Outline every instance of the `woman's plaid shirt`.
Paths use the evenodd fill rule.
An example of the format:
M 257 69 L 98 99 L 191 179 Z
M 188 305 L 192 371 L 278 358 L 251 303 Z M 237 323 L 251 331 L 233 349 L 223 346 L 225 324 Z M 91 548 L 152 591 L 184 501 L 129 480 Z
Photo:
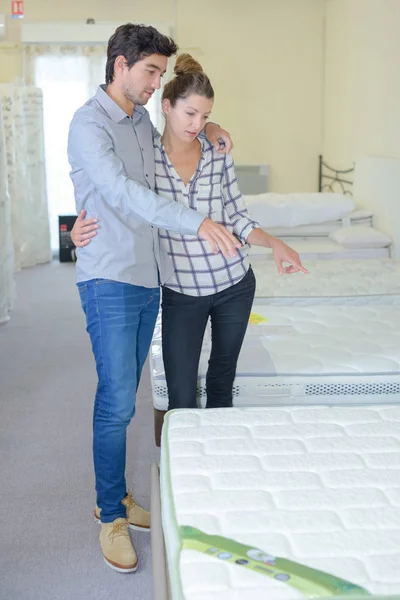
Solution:
M 260 226 L 250 219 L 237 183 L 233 160 L 230 154 L 219 154 L 205 137 L 200 137 L 202 152 L 199 166 L 186 187 L 173 167 L 159 138 L 154 139 L 155 157 L 155 191 L 159 195 L 182 203 L 221 224 L 238 237 L 243 244 L 253 229 Z M 161 251 L 166 251 L 173 261 L 174 275 L 165 283 L 166 287 L 181 293 L 194 296 L 204 296 L 217 293 L 239 282 L 247 272 L 249 265 L 246 246 L 237 251 L 237 256 L 226 259 L 221 252 L 214 254 L 207 242 L 194 235 L 180 235 L 160 228 L 159 232 Z

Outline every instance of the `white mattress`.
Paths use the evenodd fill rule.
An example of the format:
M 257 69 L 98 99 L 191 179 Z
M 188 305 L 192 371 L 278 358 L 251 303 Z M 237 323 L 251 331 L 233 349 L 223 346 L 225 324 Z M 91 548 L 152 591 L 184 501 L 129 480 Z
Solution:
M 163 432 L 161 460 L 161 494 L 163 527 L 173 600 L 290 600 L 315 597 L 307 585 L 304 595 L 289 584 L 295 580 L 289 567 L 289 581 L 283 581 L 276 557 L 285 558 L 345 580 L 366 590 L 375 598 L 400 598 L 400 407 L 372 406 L 366 408 L 343 407 L 192 410 L 173 411 L 166 416 Z M 181 526 L 193 527 L 209 535 L 223 536 L 253 549 L 249 556 L 259 558 L 257 572 L 235 562 L 242 557 L 249 558 L 245 551 L 234 555 L 232 545 L 210 539 L 202 551 L 189 548 L 182 535 Z M 344 591 L 339 596 L 344 600 L 365 597 Z M 327 591 L 323 598 L 337 598 L 338 594 Z
M 380 248 L 347 248 L 327 238 L 319 237 L 281 237 L 285 242 L 299 253 L 302 261 L 315 260 L 363 259 L 369 259 L 390 258 L 390 247 Z M 271 250 L 263 247 L 252 246 L 248 248 L 248 253 L 252 263 L 260 259 L 264 259 L 273 260 Z
M 333 306 L 317 305 L 304 307 L 260 305 L 254 307 L 253 317 L 258 316 L 266 321 L 249 325 L 239 359 L 233 392 L 235 406 L 271 405 L 271 403 L 296 404 L 330 403 L 333 398 L 347 404 L 370 402 L 400 402 L 400 309 L 395 306 Z M 162 358 L 160 328 L 159 323 L 156 328 L 151 350 L 151 376 L 154 404 L 158 410 L 167 410 L 168 397 Z M 207 329 L 199 366 L 199 405 L 205 406 L 205 379 L 210 349 L 210 335 Z
M 298 306 L 318 303 L 331 304 L 400 304 L 400 261 L 388 259 L 374 259 L 370 260 L 338 260 L 334 261 L 310 260 L 304 264 L 311 274 L 298 273 L 290 275 L 279 276 L 275 263 L 268 260 L 254 261 L 252 265 L 257 282 L 255 303 L 263 303 L 285 305 L 291 304 Z
M 302 236 L 312 237 L 314 236 L 321 237 L 327 236 L 332 232 L 342 227 L 346 227 L 352 225 L 356 225 L 373 226 L 373 212 L 362 210 L 357 210 L 352 212 L 346 217 L 340 220 L 326 222 L 293 227 L 279 228 L 266 228 L 270 234 L 279 237 L 292 237 Z

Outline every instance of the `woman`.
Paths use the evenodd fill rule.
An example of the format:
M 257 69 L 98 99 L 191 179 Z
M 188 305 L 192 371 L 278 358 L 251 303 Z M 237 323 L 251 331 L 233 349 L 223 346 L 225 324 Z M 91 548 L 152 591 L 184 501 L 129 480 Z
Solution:
M 199 360 L 207 321 L 211 319 L 211 352 L 206 381 L 207 408 L 232 406 L 232 390 L 238 358 L 246 330 L 255 292 L 255 280 L 245 246 L 239 249 L 236 256 L 227 259 L 221 252 L 215 254 L 204 240 L 194 236 L 177 234 L 159 229 L 160 248 L 172 258 L 175 272 L 162 288 L 162 340 L 164 364 L 169 397 L 169 408 L 196 408 L 196 394 Z M 209 79 L 200 66 L 189 54 L 178 56 L 175 68 L 175 78 L 165 85 L 162 101 L 162 107 L 166 122 L 163 137 L 154 139 L 156 172 L 156 193 L 182 203 L 224 225 L 244 243 L 272 248 L 279 273 L 307 272 L 296 252 L 281 241 L 264 232 L 249 216 L 238 187 L 232 157 L 228 154 L 218 154 L 206 138 L 200 135 L 212 111 L 214 92 Z M 89 243 L 97 227 L 92 220 L 76 222 L 72 234 L 73 242 L 80 247 Z M 282 262 L 287 262 L 290 266 L 284 268 Z

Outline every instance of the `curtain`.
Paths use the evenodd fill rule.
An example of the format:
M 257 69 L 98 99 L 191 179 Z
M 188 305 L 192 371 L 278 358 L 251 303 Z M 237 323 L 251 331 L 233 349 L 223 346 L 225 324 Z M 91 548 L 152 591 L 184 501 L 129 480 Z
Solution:
M 0 324 L 7 322 L 9 319 L 9 311 L 12 309 L 15 289 L 13 276 L 14 266 L 14 258 L 13 243 L 11 231 L 11 201 L 8 189 L 7 166 L 7 153 L 5 139 L 4 122 L 3 115 L 4 109 L 0 101 Z
M 2 106 L 2 123 L 6 156 L 6 176 L 11 205 L 11 232 L 14 250 L 14 270 L 50 261 L 50 252 L 43 144 L 43 108 L 41 91 L 31 86 L 15 84 L 1 84 L 0 89 L 0 102 Z
M 73 187 L 69 175 L 70 167 L 68 163 L 67 150 L 68 129 L 74 113 L 88 98 L 94 94 L 99 84 L 104 81 L 104 75 L 106 48 L 102 45 L 96 46 L 70 45 L 35 45 L 24 46 L 24 70 L 25 80 L 41 89 L 43 94 L 44 136 L 44 147 L 46 167 L 46 176 L 51 237 L 51 246 L 54 251 L 59 248 L 59 236 L 58 215 L 75 215 L 75 208 Z

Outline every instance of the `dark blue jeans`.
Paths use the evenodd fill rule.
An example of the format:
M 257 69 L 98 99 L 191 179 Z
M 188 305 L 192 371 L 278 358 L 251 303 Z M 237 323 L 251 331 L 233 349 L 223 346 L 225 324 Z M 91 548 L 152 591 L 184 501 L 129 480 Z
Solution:
M 244 278 L 238 283 L 216 294 L 200 297 L 181 294 L 164 287 L 162 293 L 162 344 L 164 365 L 169 397 L 169 409 L 197 407 L 196 396 L 199 360 L 207 321 L 211 318 L 212 346 L 206 380 L 207 408 L 227 407 L 232 406 L 232 391 L 236 370 L 237 362 L 246 330 L 255 292 L 255 278 L 251 267 Z
M 78 284 L 82 306 L 86 316 L 87 328 L 91 341 L 97 369 L 98 383 L 94 405 L 93 428 L 93 451 L 97 498 L 97 503 L 101 510 L 101 522 L 111 522 L 117 518 L 126 516 L 126 507 L 120 502 L 127 494 L 125 476 L 126 454 L 126 430 L 135 412 L 136 393 L 143 365 L 147 356 L 158 312 L 160 292 L 158 287 L 151 289 L 103 279 L 97 279 Z

